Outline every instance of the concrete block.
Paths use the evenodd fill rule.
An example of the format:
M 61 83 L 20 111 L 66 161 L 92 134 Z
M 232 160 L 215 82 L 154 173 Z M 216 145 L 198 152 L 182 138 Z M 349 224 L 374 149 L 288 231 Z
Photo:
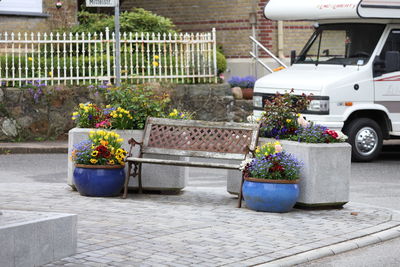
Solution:
M 35 256 L 34 262 L 38 263 L 39 266 L 52 261 L 54 257 L 54 251 L 53 253 L 54 245 L 54 225 L 53 221 L 43 221 L 39 222 L 35 225 L 35 236 L 36 244 L 35 253 L 34 258 Z
M 35 224 L 24 224 L 19 226 L 12 229 L 14 233 L 14 250 L 15 266 L 31 266 L 34 261 L 35 245 L 36 240 L 35 239 Z
M 40 266 L 56 260 L 70 256 L 76 253 L 77 239 L 77 227 L 76 229 L 77 216 L 70 214 L 50 213 L 27 211 L 19 211 L 5 210 L 0 221 L 0 266 L 11 266 L 15 267 L 30 266 Z
M 5 267 L 11 267 L 15 266 L 14 255 L 14 240 L 13 235 L 14 237 L 14 232 L 12 231 L 7 231 L 0 229 L 0 266 Z
M 164 190 L 168 191 L 173 190 L 181 190 L 186 186 L 185 167 L 180 167 L 163 165 L 147 164 L 142 164 L 142 181 L 144 189 L 153 190 Z M 73 172 L 75 168 L 74 164 L 70 157 L 73 149 L 73 146 L 87 139 L 90 131 L 96 129 L 80 128 L 74 128 L 69 131 L 68 148 L 68 154 L 69 158 L 68 165 L 67 185 L 74 186 L 73 177 Z M 129 151 L 130 146 L 128 143 L 129 138 L 133 138 L 137 141 L 141 143 L 143 135 L 143 130 L 115 130 L 124 140 L 123 148 Z M 173 156 L 148 154 L 144 157 L 154 158 L 176 160 L 185 160 L 185 158 Z M 129 184 L 129 188 L 134 189 L 138 187 L 138 180 L 135 178 L 131 178 Z M 136 146 L 131 155 L 137 156 L 139 153 L 139 146 Z M 128 166 L 125 167 L 125 172 L 127 172 Z
M 76 251 L 77 245 L 77 217 L 75 216 L 64 217 L 61 221 L 59 218 L 53 220 L 53 227 L 54 231 L 53 238 L 54 248 L 53 246 L 54 254 L 54 258 L 61 258 L 66 256 L 64 255 L 71 255 L 72 252 Z

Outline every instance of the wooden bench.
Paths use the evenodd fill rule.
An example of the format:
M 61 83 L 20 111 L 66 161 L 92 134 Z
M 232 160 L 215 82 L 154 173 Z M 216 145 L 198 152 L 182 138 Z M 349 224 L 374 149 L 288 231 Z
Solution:
M 169 155 L 187 157 L 196 157 L 219 160 L 219 159 L 230 160 L 243 160 L 251 156 L 249 152 L 254 150 L 257 144 L 259 129 L 259 124 L 197 121 L 193 120 L 177 120 L 157 118 L 148 118 L 145 127 L 143 135 L 143 142 L 138 142 L 132 138 L 128 141 L 131 147 L 126 161 L 128 165 L 128 171 L 125 182 L 123 198 L 126 198 L 128 187 L 130 177 L 138 177 L 139 192 L 142 193 L 142 179 L 141 174 L 142 164 L 154 164 L 195 167 L 229 169 L 235 169 L 239 170 L 239 164 L 229 164 L 214 162 L 195 162 L 179 160 L 169 160 L 163 159 L 143 158 L 143 154 L 150 154 Z M 132 148 L 137 145 L 141 146 L 138 157 L 132 157 Z M 239 198 L 239 206 L 240 208 L 242 198 L 240 193 Z

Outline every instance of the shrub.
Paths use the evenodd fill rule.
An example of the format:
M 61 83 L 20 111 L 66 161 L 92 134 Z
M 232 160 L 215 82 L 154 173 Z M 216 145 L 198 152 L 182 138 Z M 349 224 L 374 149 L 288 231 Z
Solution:
M 227 67 L 227 61 L 225 56 L 222 52 L 218 51 L 217 52 L 217 69 L 218 75 L 226 71 Z
M 107 103 L 114 107 L 120 107 L 130 112 L 131 116 L 133 117 L 132 122 L 132 129 L 143 129 L 146 121 L 147 117 L 165 117 L 167 105 L 170 101 L 169 95 L 167 93 L 158 91 L 149 84 L 142 84 L 135 87 L 129 86 L 116 87 L 116 88 L 100 86 L 96 89 L 100 91 L 105 95 Z
M 157 15 L 149 11 L 147 11 L 141 8 L 136 8 L 129 11 L 122 12 L 120 16 L 120 26 L 121 32 L 144 32 L 167 33 L 175 33 L 175 26 L 170 19 Z M 110 16 L 105 14 L 91 13 L 87 11 L 80 11 L 78 14 L 79 25 L 72 27 L 71 31 L 75 33 L 84 32 L 104 32 L 107 26 L 111 31 L 114 31 L 114 16 Z

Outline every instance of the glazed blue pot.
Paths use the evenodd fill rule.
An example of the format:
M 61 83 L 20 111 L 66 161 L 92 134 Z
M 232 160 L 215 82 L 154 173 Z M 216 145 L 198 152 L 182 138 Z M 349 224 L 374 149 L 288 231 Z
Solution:
M 243 197 L 245 201 L 248 208 L 257 211 L 264 211 L 269 212 L 282 213 L 290 211 L 296 203 L 299 196 L 299 188 L 296 181 L 281 181 L 249 178 L 245 178 L 242 189 Z
M 74 172 L 74 182 L 77 189 L 80 194 L 84 196 L 101 197 L 110 197 L 119 195 L 124 184 L 125 178 L 124 166 L 110 166 L 88 165 L 76 165 Z

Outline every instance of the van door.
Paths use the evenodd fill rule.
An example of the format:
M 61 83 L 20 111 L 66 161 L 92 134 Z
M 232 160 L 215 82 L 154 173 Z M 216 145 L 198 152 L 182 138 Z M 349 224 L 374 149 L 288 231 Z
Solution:
M 385 106 L 390 113 L 389 117 L 392 123 L 393 132 L 400 132 L 400 27 L 391 30 L 384 46 L 383 47 L 381 52 L 374 64 L 374 75 L 375 97 L 375 103 Z

